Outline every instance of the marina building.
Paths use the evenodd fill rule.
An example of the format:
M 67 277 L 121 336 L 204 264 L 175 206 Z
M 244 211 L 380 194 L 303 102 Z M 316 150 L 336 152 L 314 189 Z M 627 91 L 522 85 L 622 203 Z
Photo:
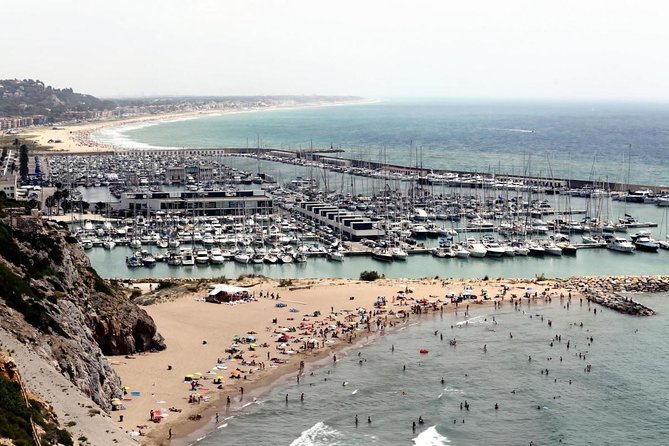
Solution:
M 6 197 L 12 199 L 16 199 L 17 181 L 17 176 L 14 174 L 10 174 L 12 175 L 0 176 L 0 192 L 4 192 Z
M 359 241 L 364 238 L 371 239 L 377 239 L 382 238 L 386 235 L 384 230 L 379 228 L 373 220 L 348 211 L 335 206 L 320 202 L 303 202 L 296 205 L 293 209 L 303 216 L 313 219 L 322 225 L 326 225 L 332 228 L 337 234 L 341 231 L 342 236 L 352 241 Z
M 216 191 L 194 192 L 188 191 L 166 192 L 127 192 L 122 194 L 120 203 L 114 205 L 114 210 L 135 214 L 143 214 L 159 212 L 192 213 L 198 216 L 253 215 L 270 215 L 273 211 L 273 199 L 261 190 L 239 190 L 234 192 Z
M 213 180 L 214 176 L 214 171 L 212 166 L 204 165 L 200 165 L 198 166 L 174 167 L 169 167 L 165 169 L 165 182 L 169 184 L 183 184 L 187 182 L 188 177 L 192 177 L 195 181 L 206 182 Z

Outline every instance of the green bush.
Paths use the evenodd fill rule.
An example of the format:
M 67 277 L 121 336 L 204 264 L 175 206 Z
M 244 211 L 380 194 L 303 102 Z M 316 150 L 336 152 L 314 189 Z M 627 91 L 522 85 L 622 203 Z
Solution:
M 365 281 L 373 281 L 377 280 L 381 278 L 377 271 L 364 271 L 360 273 L 359 279 Z
M 155 291 L 158 291 L 172 288 L 177 286 L 177 283 L 169 281 L 160 281 L 155 288 Z
M 4 375 L 0 375 L 0 438 L 10 438 L 15 446 L 30 446 L 34 445 L 32 437 L 32 429 L 30 423 L 30 412 L 26 406 L 21 393 L 19 386 L 8 379 Z

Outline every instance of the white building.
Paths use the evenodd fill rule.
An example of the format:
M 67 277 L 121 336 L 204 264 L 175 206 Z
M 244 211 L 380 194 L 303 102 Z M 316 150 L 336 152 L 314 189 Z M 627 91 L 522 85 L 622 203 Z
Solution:
M 213 216 L 230 215 L 234 216 L 253 215 L 270 215 L 273 211 L 273 199 L 261 190 L 240 190 L 232 193 L 221 191 L 214 191 L 194 192 L 190 191 L 164 192 L 127 192 L 122 194 L 120 203 L 114 205 L 115 209 L 135 214 L 141 214 L 154 213 L 159 211 L 166 212 L 193 214 L 197 216 Z
M 17 177 L 14 173 L 13 175 L 0 176 L 0 191 L 5 193 L 6 197 L 12 199 L 16 199 L 17 185 Z

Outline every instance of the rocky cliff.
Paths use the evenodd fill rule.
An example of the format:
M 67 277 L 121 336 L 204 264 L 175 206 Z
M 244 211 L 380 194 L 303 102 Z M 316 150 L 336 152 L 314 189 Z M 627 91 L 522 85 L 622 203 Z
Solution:
M 121 394 L 120 380 L 103 355 L 125 355 L 143 351 L 164 349 L 165 345 L 152 319 L 146 312 L 127 300 L 122 292 L 100 278 L 90 266 L 87 258 L 74 239 L 68 236 L 65 230 L 54 224 L 45 224 L 37 217 L 5 214 L 0 221 L 0 318 L 3 328 L 42 357 L 103 409 L 110 410 L 110 399 Z

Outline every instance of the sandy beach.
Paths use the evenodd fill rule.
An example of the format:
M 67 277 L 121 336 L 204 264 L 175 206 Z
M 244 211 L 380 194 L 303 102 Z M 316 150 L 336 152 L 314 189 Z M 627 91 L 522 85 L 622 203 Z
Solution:
M 496 280 L 384 279 L 373 282 L 338 279 L 295 279 L 288 287 L 272 279 L 252 278 L 234 285 L 245 286 L 255 298 L 249 302 L 230 304 L 215 304 L 202 301 L 210 284 L 202 281 L 160 291 L 158 303 L 144 307 L 156 323 L 168 346 L 166 351 L 130 357 L 108 357 L 128 388 L 123 400 L 124 410 L 112 412 L 112 418 L 125 432 L 132 432 L 141 443 L 146 445 L 189 444 L 194 431 L 200 433 L 216 428 L 215 413 L 219 412 L 221 417 L 253 399 L 282 379 L 297 379 L 298 374 L 305 373 L 319 361 L 334 361 L 337 354 L 344 355 L 346 348 L 361 342 L 366 342 L 426 313 L 456 310 L 449 296 L 467 295 L 476 296 L 459 304 L 456 309 L 463 312 L 471 305 L 493 305 L 496 301 L 522 297 L 526 293 L 556 297 L 570 293 L 549 280 L 536 284 L 531 280 Z M 137 286 L 150 296 L 155 285 L 145 283 Z M 161 410 L 160 423 L 150 421 L 151 412 Z M 316 341 L 313 349 L 306 347 L 308 341 Z M 385 304 L 375 305 L 381 296 L 385 298 Z M 220 386 L 213 381 L 220 376 L 223 382 Z M 289 339 L 278 340 L 285 333 Z M 184 381 L 187 375 L 193 381 Z M 239 350 L 229 353 L 233 347 Z

